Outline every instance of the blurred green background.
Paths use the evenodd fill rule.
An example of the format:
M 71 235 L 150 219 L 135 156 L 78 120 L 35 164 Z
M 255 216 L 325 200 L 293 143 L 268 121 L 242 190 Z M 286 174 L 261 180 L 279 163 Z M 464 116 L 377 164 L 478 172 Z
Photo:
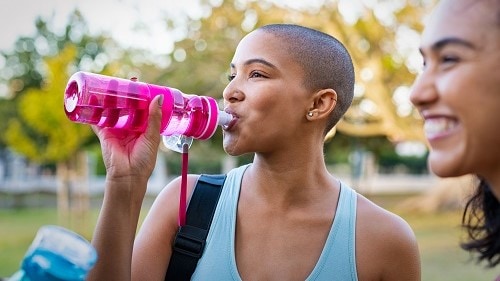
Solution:
M 461 212 L 457 210 L 452 210 L 436 212 L 415 212 L 398 208 L 398 202 L 405 201 L 409 196 L 393 195 L 376 195 L 368 198 L 398 214 L 409 222 L 416 234 L 420 249 L 422 264 L 422 280 L 429 281 L 492 281 L 498 272 L 494 270 L 487 270 L 481 265 L 476 265 L 470 258 L 469 254 L 459 248 L 458 244 L 463 234 L 460 229 L 459 222 L 461 218 Z M 17 270 L 24 254 L 32 241 L 36 232 L 40 226 L 50 224 L 59 224 L 56 208 L 38 208 L 8 209 L 0 210 L 0 277 L 9 276 Z M 88 239 L 91 237 L 98 210 L 94 208 L 88 215 L 83 225 L 76 225 L 77 221 L 69 222 L 63 225 L 78 232 Z M 149 204 L 147 199 L 144 205 L 142 219 L 147 211 Z
M 353 57 L 357 79 L 353 104 L 343 120 L 329 133 L 325 143 L 325 159 L 331 171 L 362 194 L 406 219 L 414 229 L 420 245 L 423 267 L 423 280 L 466 280 L 471 281 L 494 280 L 495 272 L 469 261 L 469 255 L 457 246 L 463 237 L 460 222 L 464 199 L 472 187 L 470 178 L 438 180 L 428 172 L 426 163 L 427 149 L 422 133 L 421 120 L 409 100 L 410 86 L 423 65 L 418 51 L 419 33 L 436 0 L 380 0 L 366 1 L 336 0 L 294 1 L 270 0 L 266 1 L 238 0 L 140 1 L 101 0 L 97 6 L 89 1 L 64 1 L 65 5 L 53 0 L 38 2 L 21 0 L 6 2 L 0 12 L 0 19 L 5 31 L 0 42 L 0 186 L 0 277 L 14 273 L 39 227 L 48 224 L 62 225 L 91 238 L 102 196 L 104 170 L 98 142 L 88 126 L 71 123 L 64 114 L 62 96 L 70 75 L 81 70 L 125 78 L 138 77 L 141 81 L 178 88 L 187 93 L 203 94 L 220 99 L 227 80 L 229 63 L 239 39 L 256 27 L 270 23 L 295 23 L 318 29 L 333 35 L 345 44 Z M 228 157 L 221 148 L 221 132 L 209 140 L 194 143 L 190 151 L 190 173 L 219 173 L 252 160 L 252 154 L 236 158 Z M 144 205 L 144 214 L 156 195 L 170 178 L 179 174 L 180 158 L 162 147 Z M 32 32 L 21 30 L 27 24 Z M 32 19 L 28 15 L 28 11 L 35 13 Z M 13 35 L 12 42 L 7 42 L 8 36 Z

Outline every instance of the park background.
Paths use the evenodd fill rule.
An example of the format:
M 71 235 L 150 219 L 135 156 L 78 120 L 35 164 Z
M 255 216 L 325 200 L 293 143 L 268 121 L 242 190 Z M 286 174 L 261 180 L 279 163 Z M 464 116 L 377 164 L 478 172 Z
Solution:
M 439 179 L 429 172 L 426 164 L 427 150 L 422 131 L 421 120 L 409 101 L 411 86 L 423 63 L 418 52 L 419 35 L 435 0 L 358 0 L 270 1 L 232 0 L 149 1 L 117 0 L 85 1 L 46 1 L 39 3 L 21 0 L 7 3 L 0 16 L 4 31 L 0 43 L 0 205 L 0 277 L 12 275 L 17 269 L 36 232 L 42 225 L 57 224 L 76 231 L 90 240 L 102 199 L 104 171 L 97 139 L 87 125 L 71 123 L 65 116 L 62 102 L 63 92 L 70 75 L 80 70 L 126 78 L 138 77 L 141 81 L 178 88 L 187 93 L 207 95 L 219 99 L 226 83 L 230 60 L 237 43 L 246 33 L 263 24 L 282 22 L 301 24 L 321 30 L 335 36 L 345 44 L 353 56 L 357 79 L 353 106 L 325 141 L 325 158 L 331 171 L 371 200 L 401 216 L 408 221 L 416 233 L 422 257 L 423 280 L 492 280 L 499 272 L 476 264 L 466 252 L 460 250 L 459 244 L 465 236 L 460 227 L 461 211 L 474 182 L 473 178 Z M 236 158 L 227 156 L 221 148 L 221 131 L 208 141 L 195 141 L 190 151 L 190 173 L 218 173 L 251 161 L 251 154 Z M 180 155 L 161 147 L 156 168 L 149 183 L 142 219 L 156 196 L 168 180 L 180 173 Z

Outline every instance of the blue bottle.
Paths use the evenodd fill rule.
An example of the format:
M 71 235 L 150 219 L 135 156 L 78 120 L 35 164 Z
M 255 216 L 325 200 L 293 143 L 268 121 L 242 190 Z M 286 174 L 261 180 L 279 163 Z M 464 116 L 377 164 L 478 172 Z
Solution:
M 88 273 L 94 265 L 97 259 L 97 253 L 90 243 L 84 238 L 77 234 L 60 226 L 49 225 L 41 227 L 23 259 L 20 270 L 7 280 L 10 281 L 81 281 L 85 280 Z

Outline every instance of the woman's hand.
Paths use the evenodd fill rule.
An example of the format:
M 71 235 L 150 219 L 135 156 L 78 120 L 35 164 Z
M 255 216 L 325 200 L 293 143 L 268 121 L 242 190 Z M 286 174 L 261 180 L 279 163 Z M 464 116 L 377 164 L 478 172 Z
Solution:
M 147 188 L 147 182 L 154 168 L 160 140 L 161 106 L 164 97 L 160 95 L 154 98 L 150 104 L 149 111 L 148 125 L 145 133 L 132 133 L 117 129 L 93 127 L 94 131 L 100 140 L 103 158 L 106 169 L 106 184 L 103 203 L 93 237 L 92 242 L 98 253 L 99 257 L 95 266 L 88 276 L 88 280 L 130 280 L 132 253 L 133 246 L 143 198 Z
M 144 133 L 139 133 L 110 128 L 102 128 L 95 126 L 91 126 L 100 141 L 103 159 L 106 169 L 107 175 L 107 179 L 112 181 L 116 180 L 120 181 L 125 180 L 147 180 L 150 176 L 154 168 L 160 140 L 161 106 L 163 101 L 163 95 L 157 95 L 150 104 L 149 109 L 148 127 Z

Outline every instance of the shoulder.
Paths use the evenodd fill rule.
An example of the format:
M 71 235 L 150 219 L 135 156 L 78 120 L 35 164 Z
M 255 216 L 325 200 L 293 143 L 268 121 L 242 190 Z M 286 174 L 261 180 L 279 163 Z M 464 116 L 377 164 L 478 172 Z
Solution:
M 399 216 L 375 204 L 363 196 L 358 193 L 357 204 L 356 245 L 358 272 L 363 273 L 363 269 L 371 275 L 375 272 L 382 276 L 381 280 L 420 280 L 420 260 L 417 242 L 415 235 L 409 224 Z
M 177 221 L 182 179 L 180 177 L 176 177 L 170 182 L 165 186 L 155 199 L 147 215 L 146 220 L 150 217 L 158 217 L 158 220 L 169 221 L 177 226 Z M 200 176 L 201 175 L 195 174 L 190 174 L 187 176 L 186 195 L 186 200 L 188 201 Z
M 164 187 L 155 199 L 142 224 L 134 243 L 133 260 L 133 271 L 134 279 L 147 280 L 153 280 L 165 273 L 166 265 L 170 259 L 172 244 L 178 229 L 179 202 L 181 182 L 181 178 L 179 177 L 174 179 Z M 190 174 L 187 178 L 187 200 L 188 200 L 200 175 Z
M 369 231 L 370 232 L 375 235 L 383 235 L 384 237 L 414 239 L 415 237 L 413 231 L 407 222 L 399 216 L 377 205 L 360 194 L 357 194 L 357 219 L 358 223 L 357 228 Z

